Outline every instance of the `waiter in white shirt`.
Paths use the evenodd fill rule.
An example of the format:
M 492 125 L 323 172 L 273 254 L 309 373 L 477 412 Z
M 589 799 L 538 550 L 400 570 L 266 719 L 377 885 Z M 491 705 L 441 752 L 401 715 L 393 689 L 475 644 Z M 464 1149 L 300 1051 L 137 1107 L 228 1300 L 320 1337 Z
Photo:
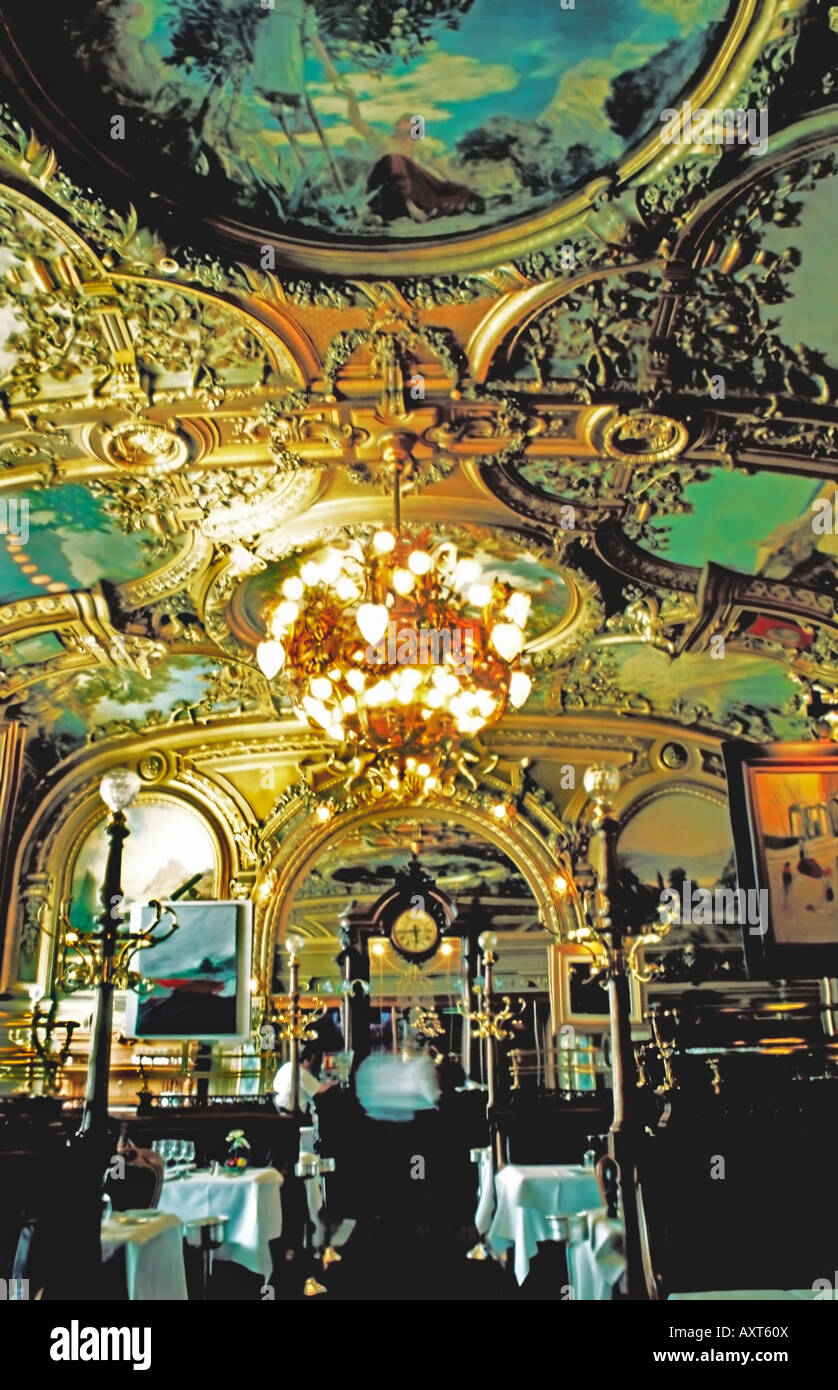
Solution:
M 299 1099 L 301 1112 L 305 1113 L 311 1104 L 312 1113 L 316 1115 L 313 1097 L 332 1088 L 335 1082 L 322 1082 L 314 1073 L 315 1065 L 318 1072 L 322 1058 L 322 1052 L 315 1044 L 306 1044 L 300 1049 L 299 1070 Z M 293 1073 L 293 1063 L 289 1060 L 279 1068 L 274 1079 L 275 1104 L 281 1113 L 294 1114 L 294 1099 L 292 1095 Z

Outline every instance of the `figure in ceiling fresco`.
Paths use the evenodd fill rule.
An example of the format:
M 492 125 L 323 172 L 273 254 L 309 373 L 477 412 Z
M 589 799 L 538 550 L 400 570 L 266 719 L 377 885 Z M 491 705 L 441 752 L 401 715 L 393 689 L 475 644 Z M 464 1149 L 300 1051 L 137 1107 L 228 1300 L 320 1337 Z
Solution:
M 435 169 L 417 161 L 418 143 L 412 133 L 415 127 L 414 119 L 407 113 L 398 119 L 390 136 L 384 135 L 363 119 L 357 98 L 347 89 L 350 120 L 378 157 L 369 177 L 367 188 L 372 195 L 369 206 L 386 224 L 405 216 L 421 224 L 433 217 L 459 214 L 465 212 L 482 213 L 485 208 L 484 200 L 468 186 L 455 180 L 440 158 Z

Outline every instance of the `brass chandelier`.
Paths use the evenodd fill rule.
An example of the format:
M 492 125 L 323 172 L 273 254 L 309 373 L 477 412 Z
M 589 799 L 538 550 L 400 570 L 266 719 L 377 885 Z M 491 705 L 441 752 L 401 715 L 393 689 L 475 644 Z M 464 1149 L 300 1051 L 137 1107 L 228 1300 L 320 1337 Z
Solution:
M 503 581 L 489 578 L 474 559 L 460 556 L 452 542 L 435 544 L 429 528 L 402 528 L 396 491 L 396 526 L 378 531 L 369 539 L 326 549 L 318 560 L 307 559 L 266 604 L 263 613 L 267 636 L 257 647 L 257 660 L 268 680 L 282 679 L 299 714 L 368 765 L 375 762 L 387 785 L 398 791 L 407 778 L 415 790 L 430 792 L 438 785 L 441 768 L 453 744 L 498 722 L 509 707 L 521 707 L 532 689 L 523 648 L 530 598 Z

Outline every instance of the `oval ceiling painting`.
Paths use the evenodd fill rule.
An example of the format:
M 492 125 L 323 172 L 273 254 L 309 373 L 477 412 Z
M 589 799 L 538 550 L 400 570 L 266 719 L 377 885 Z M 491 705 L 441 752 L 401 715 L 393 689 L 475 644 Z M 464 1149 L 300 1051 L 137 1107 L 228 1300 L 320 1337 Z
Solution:
M 661 111 L 688 93 L 723 41 L 728 0 L 527 0 L 504 6 L 493 0 L 97 0 L 63 0 L 44 45 L 42 8 L 26 0 L 11 0 L 3 8 L 8 36 L 29 76 L 29 100 L 46 117 L 69 173 L 79 175 L 78 160 L 101 164 L 159 197 L 148 216 L 179 218 L 193 229 L 195 213 L 219 235 L 280 244 L 325 268 L 317 248 L 355 249 L 443 241 L 449 246 L 527 223 L 621 159 L 644 138 L 660 133 Z

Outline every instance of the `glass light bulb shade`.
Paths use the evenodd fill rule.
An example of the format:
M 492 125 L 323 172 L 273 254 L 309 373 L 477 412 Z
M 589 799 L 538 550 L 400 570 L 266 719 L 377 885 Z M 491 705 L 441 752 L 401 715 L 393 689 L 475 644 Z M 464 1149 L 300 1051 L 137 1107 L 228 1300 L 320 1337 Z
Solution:
M 433 567 L 433 557 L 426 552 L 419 550 L 413 550 L 408 557 L 408 567 L 414 575 L 421 576 L 427 574 Z
M 300 573 L 300 577 L 304 585 L 311 587 L 317 586 L 321 579 L 321 571 L 319 566 L 313 561 L 307 561 L 301 566 Z
M 259 643 L 256 650 L 257 663 L 268 680 L 272 679 L 277 675 L 284 665 L 286 656 L 285 650 L 281 643 L 275 640 L 268 640 Z
M 529 613 L 531 602 L 530 596 L 520 592 L 515 592 L 511 596 L 503 611 L 504 615 L 521 628 L 525 627 Z
M 509 692 L 509 702 L 515 708 L 520 708 L 526 701 L 529 696 L 532 686 L 532 680 L 526 672 L 520 671 L 514 671 L 510 677 Z
M 289 627 L 295 622 L 299 615 L 299 608 L 297 603 L 287 600 L 283 600 L 277 607 L 275 611 L 275 620 L 281 627 L 285 628 Z
M 325 728 L 332 722 L 331 716 L 325 705 L 320 701 L 309 695 L 305 695 L 301 700 L 301 704 L 306 716 Z
M 599 763 L 588 766 L 583 776 L 583 786 L 589 796 L 604 799 L 618 791 L 620 786 L 620 773 L 615 765 L 608 763 Z
M 44 997 L 44 988 L 39 984 L 33 984 L 28 987 L 27 991 L 30 1001 L 34 1004 L 38 1003 Z
M 358 693 L 364 689 L 366 682 L 363 672 L 356 668 L 351 668 L 348 672 L 346 678 L 347 685 L 354 691 Z
M 368 706 L 372 708 L 393 702 L 397 697 L 397 693 L 391 681 L 387 680 L 381 680 L 366 692 L 365 701 Z
M 378 532 L 374 535 L 372 543 L 374 549 L 379 553 L 383 554 L 391 552 L 395 548 L 396 540 L 392 533 L 386 530 Z
M 340 600 L 347 603 L 352 602 L 359 597 L 360 592 L 357 586 L 352 579 L 343 574 L 339 579 L 336 586 L 336 592 Z
M 141 779 L 134 771 L 126 767 L 118 767 L 105 774 L 100 783 L 100 796 L 113 813 L 126 810 L 135 799 L 141 787 Z
M 296 601 L 303 597 L 304 589 L 304 585 L 302 579 L 298 576 L 291 576 L 283 582 L 282 589 L 283 596 L 287 599 L 292 601 Z
M 374 647 L 387 631 L 389 620 L 389 614 L 387 608 L 383 605 L 366 603 L 361 605 L 357 611 L 356 620 L 360 632 L 367 642 Z
M 328 584 L 333 584 L 337 581 L 341 574 L 343 566 L 343 557 L 339 552 L 331 550 L 326 555 L 320 562 L 320 572 L 324 581 Z
M 490 952 L 494 953 L 497 949 L 498 943 L 498 937 L 496 933 L 491 931 L 483 931 L 478 938 L 478 944 L 482 952 L 486 953 Z
M 502 658 L 508 662 L 512 662 L 521 652 L 524 640 L 522 631 L 515 623 L 496 623 L 492 629 L 490 637 L 490 643 Z
M 309 684 L 309 688 L 312 696 L 316 699 L 322 701 L 326 701 L 332 696 L 333 690 L 332 683 L 328 677 L 323 676 L 313 677 Z
M 398 594 L 405 596 L 411 592 L 415 586 L 415 575 L 408 569 L 398 567 L 393 571 L 392 578 L 392 586 Z
M 489 604 L 492 596 L 492 590 L 488 585 L 477 583 L 470 586 L 467 593 L 467 596 L 470 603 L 477 607 L 484 608 Z
M 482 571 L 479 563 L 473 560 L 462 560 L 457 566 L 455 573 L 455 584 L 458 589 L 464 589 L 480 580 L 482 575 Z
M 292 933 L 285 937 L 284 947 L 290 958 L 299 957 L 305 944 L 305 939 L 299 934 Z

